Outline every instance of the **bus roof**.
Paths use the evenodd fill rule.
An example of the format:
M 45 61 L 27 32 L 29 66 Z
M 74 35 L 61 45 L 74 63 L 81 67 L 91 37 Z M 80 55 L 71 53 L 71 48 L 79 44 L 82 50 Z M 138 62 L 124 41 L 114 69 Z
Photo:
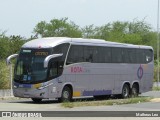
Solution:
M 77 44 L 90 45 L 103 46 L 122 47 L 137 48 L 152 49 L 154 49 L 150 46 L 136 45 L 131 44 L 127 44 L 115 42 L 111 42 L 100 39 L 93 39 L 81 38 L 77 38 L 61 37 L 49 37 L 45 38 L 35 39 L 28 42 L 23 45 L 22 48 L 49 48 L 54 47 L 60 44 L 65 43 Z

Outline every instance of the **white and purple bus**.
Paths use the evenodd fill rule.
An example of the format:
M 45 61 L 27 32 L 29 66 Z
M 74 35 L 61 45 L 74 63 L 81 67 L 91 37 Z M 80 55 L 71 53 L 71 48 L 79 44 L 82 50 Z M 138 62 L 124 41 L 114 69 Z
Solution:
M 15 54 L 8 57 L 7 62 L 9 64 L 11 58 L 17 57 L 17 61 L 15 65 L 14 73 L 13 86 L 13 93 L 15 97 L 27 98 L 31 98 L 35 102 L 39 102 L 43 99 L 57 99 L 61 101 L 70 101 L 74 97 L 93 96 L 96 98 L 113 95 L 121 95 L 122 98 L 126 98 L 132 96 L 138 96 L 139 93 L 150 91 L 152 87 L 153 74 L 154 64 L 153 48 L 149 46 L 145 46 L 110 42 L 104 40 L 94 39 L 73 38 L 61 37 L 52 37 L 48 38 L 43 38 L 32 40 L 24 44 L 21 48 L 19 54 Z

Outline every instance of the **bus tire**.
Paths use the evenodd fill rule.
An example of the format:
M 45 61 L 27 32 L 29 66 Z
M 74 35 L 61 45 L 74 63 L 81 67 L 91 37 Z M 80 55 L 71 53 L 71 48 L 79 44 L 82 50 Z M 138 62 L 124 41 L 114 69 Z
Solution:
M 72 98 L 72 93 L 71 89 L 67 86 L 65 86 L 62 91 L 61 99 L 60 97 L 58 100 L 60 102 L 71 102 Z
M 128 98 L 130 95 L 130 90 L 128 85 L 126 84 L 125 83 L 122 89 L 121 97 L 124 98 Z
M 132 87 L 131 91 L 132 93 L 132 97 L 137 97 L 139 93 L 139 88 L 137 84 L 134 84 Z
M 33 102 L 38 103 L 40 103 L 42 100 L 43 99 L 37 98 L 31 98 Z

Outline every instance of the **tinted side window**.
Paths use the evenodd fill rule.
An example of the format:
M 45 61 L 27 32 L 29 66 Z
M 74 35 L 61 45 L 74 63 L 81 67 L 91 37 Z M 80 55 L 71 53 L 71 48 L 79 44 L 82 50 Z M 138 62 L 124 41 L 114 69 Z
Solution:
M 110 63 L 111 61 L 111 48 L 107 47 L 98 47 L 98 62 L 101 63 Z
M 151 50 L 145 50 L 145 62 L 148 63 L 152 61 L 153 59 L 153 50 L 149 49 Z
M 93 58 L 93 63 L 98 63 L 99 62 L 98 58 L 99 60 L 99 56 L 97 56 L 101 53 L 98 51 L 98 47 L 92 47 L 93 52 L 92 50 Z
M 112 63 L 122 63 L 123 62 L 122 59 L 123 61 L 122 56 L 122 49 L 120 48 L 112 48 Z
M 84 62 L 83 48 L 83 46 L 76 45 L 72 45 L 70 48 L 67 60 L 67 63 L 65 64 L 71 64 L 80 62 Z
M 95 47 L 89 46 L 84 46 L 84 61 L 87 62 L 93 62 L 94 53 L 94 51 L 96 56 L 96 52 L 94 48 Z M 96 60 L 95 59 L 95 61 L 96 61 Z
M 128 49 L 129 59 L 130 63 L 136 63 L 137 62 L 136 57 L 136 50 L 134 49 Z
M 104 49 L 105 55 L 104 53 L 105 59 L 105 63 L 110 63 L 111 61 L 111 48 L 105 47 Z
M 49 68 L 49 79 L 52 79 L 62 74 L 63 68 L 64 63 L 66 56 L 69 46 L 69 44 L 67 43 L 63 43 L 65 44 L 61 44 L 53 48 L 53 50 L 52 54 L 59 54 L 63 53 L 63 55 L 61 57 L 55 58 L 51 60 L 50 59 Z
M 123 51 L 123 62 L 126 63 L 130 63 L 129 50 L 126 48 L 124 48 Z
M 145 63 L 145 57 L 144 50 L 140 49 L 136 49 L 136 53 L 137 63 Z
M 69 46 L 69 44 L 67 43 L 63 43 L 65 44 L 61 44 L 53 48 L 53 54 L 58 54 L 63 53 L 63 54 L 62 58 L 65 59 Z

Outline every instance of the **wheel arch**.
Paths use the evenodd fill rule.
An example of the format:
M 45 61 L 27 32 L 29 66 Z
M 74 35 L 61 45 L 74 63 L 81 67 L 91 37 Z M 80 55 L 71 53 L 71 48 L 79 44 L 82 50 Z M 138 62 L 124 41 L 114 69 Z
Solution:
M 73 95 L 73 84 L 69 82 L 67 83 L 66 83 L 63 85 L 60 93 L 62 94 L 62 92 L 64 88 L 65 86 L 66 88 L 66 86 L 70 88 L 72 92 L 72 97 Z
M 131 88 L 131 83 L 128 81 L 124 81 L 121 87 L 121 93 L 122 91 L 123 87 L 126 83 L 129 87 L 130 90 Z

